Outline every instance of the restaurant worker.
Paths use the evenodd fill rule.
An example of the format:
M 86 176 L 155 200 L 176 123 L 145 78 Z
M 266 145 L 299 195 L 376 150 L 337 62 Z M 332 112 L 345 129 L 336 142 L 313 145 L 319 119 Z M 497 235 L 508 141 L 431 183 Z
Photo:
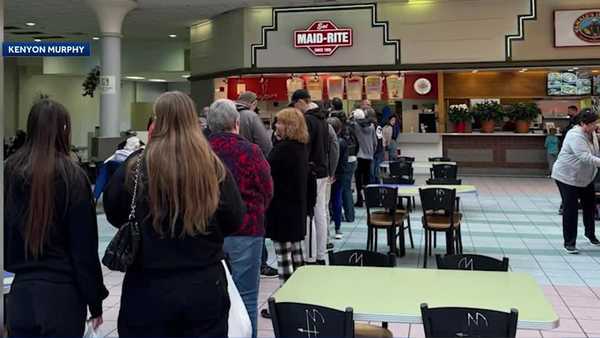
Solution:
M 564 208 L 563 213 L 563 228 L 564 246 L 567 253 L 573 254 L 578 253 L 576 246 L 578 215 L 578 201 L 582 204 L 585 235 L 592 244 L 600 246 L 600 242 L 595 235 L 595 225 L 594 221 L 595 203 L 594 179 L 600 164 L 600 153 L 597 134 L 594 132 L 598 116 L 589 109 L 584 109 L 578 117 L 579 124 L 569 131 L 565 138 L 563 145 L 552 171 L 552 178 L 555 179 L 559 188 Z

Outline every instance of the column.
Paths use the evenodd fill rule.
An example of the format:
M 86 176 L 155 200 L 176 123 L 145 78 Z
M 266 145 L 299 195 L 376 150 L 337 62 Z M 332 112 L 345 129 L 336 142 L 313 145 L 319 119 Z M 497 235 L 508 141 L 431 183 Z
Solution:
M 137 2 L 130 0 L 86 0 L 89 6 L 93 8 L 97 15 L 101 32 L 102 58 L 101 57 L 102 76 L 108 80 L 109 87 L 100 94 L 100 136 L 105 137 L 114 137 L 119 136 L 120 128 L 121 61 L 121 51 L 122 25 L 125 15 L 137 6 Z

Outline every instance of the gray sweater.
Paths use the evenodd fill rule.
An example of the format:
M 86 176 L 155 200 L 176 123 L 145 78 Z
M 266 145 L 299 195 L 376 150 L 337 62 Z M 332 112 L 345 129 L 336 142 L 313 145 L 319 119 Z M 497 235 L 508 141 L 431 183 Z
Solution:
M 266 158 L 272 149 L 272 144 L 269 132 L 262 122 L 259 116 L 254 112 L 248 109 L 239 110 L 240 118 L 240 135 L 242 136 L 252 143 L 257 144 L 262 151 Z
M 376 132 L 373 124 L 366 119 L 356 121 L 352 122 L 351 126 L 352 130 L 356 137 L 358 141 L 359 145 L 359 150 L 357 156 L 358 158 L 372 160 L 377 146 L 377 141 Z
M 552 178 L 562 183 L 578 187 L 586 187 L 594 180 L 598 167 L 600 167 L 600 151 L 598 147 L 598 141 L 594 142 L 595 134 L 590 139 L 580 126 L 576 126 L 568 132 L 565 138 L 560 152 L 552 170 Z
M 335 177 L 335 174 L 339 159 L 340 154 L 339 149 L 339 145 L 335 131 L 333 127 L 329 124 L 329 148 L 328 146 L 329 151 L 328 153 L 329 177 Z

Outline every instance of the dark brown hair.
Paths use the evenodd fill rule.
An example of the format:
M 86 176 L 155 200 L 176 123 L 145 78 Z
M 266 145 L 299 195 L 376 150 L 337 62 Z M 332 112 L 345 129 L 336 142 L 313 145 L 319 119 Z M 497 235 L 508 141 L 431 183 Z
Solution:
M 27 125 L 27 139 L 24 146 L 8 160 L 6 168 L 27 184 L 29 190 L 29 205 L 25 207 L 27 211 L 24 224 L 25 256 L 31 255 L 36 259 L 43 254 L 44 246 L 47 242 L 48 227 L 55 222 L 58 215 L 54 201 L 56 179 L 60 177 L 68 185 L 76 175 L 78 169 L 77 164 L 70 158 L 70 147 L 71 125 L 69 113 L 64 106 L 57 102 L 48 99 L 44 99 L 35 103 L 29 113 Z M 67 185 L 67 193 L 69 189 Z

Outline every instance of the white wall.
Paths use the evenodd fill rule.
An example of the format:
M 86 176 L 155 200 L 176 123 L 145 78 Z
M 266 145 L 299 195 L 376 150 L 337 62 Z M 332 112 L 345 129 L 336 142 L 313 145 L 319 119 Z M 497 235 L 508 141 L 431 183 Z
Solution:
M 17 128 L 18 110 L 18 81 L 17 64 L 16 59 L 6 58 L 4 64 L 4 136 L 14 136 Z
M 139 82 L 135 82 L 137 87 L 136 93 L 136 97 L 134 102 L 154 102 L 159 95 L 167 90 L 168 86 L 167 83 L 159 83 Z
M 168 91 L 180 91 L 184 93 L 189 94 L 191 93 L 191 85 L 189 81 L 184 81 L 186 82 L 172 82 L 167 84 Z

